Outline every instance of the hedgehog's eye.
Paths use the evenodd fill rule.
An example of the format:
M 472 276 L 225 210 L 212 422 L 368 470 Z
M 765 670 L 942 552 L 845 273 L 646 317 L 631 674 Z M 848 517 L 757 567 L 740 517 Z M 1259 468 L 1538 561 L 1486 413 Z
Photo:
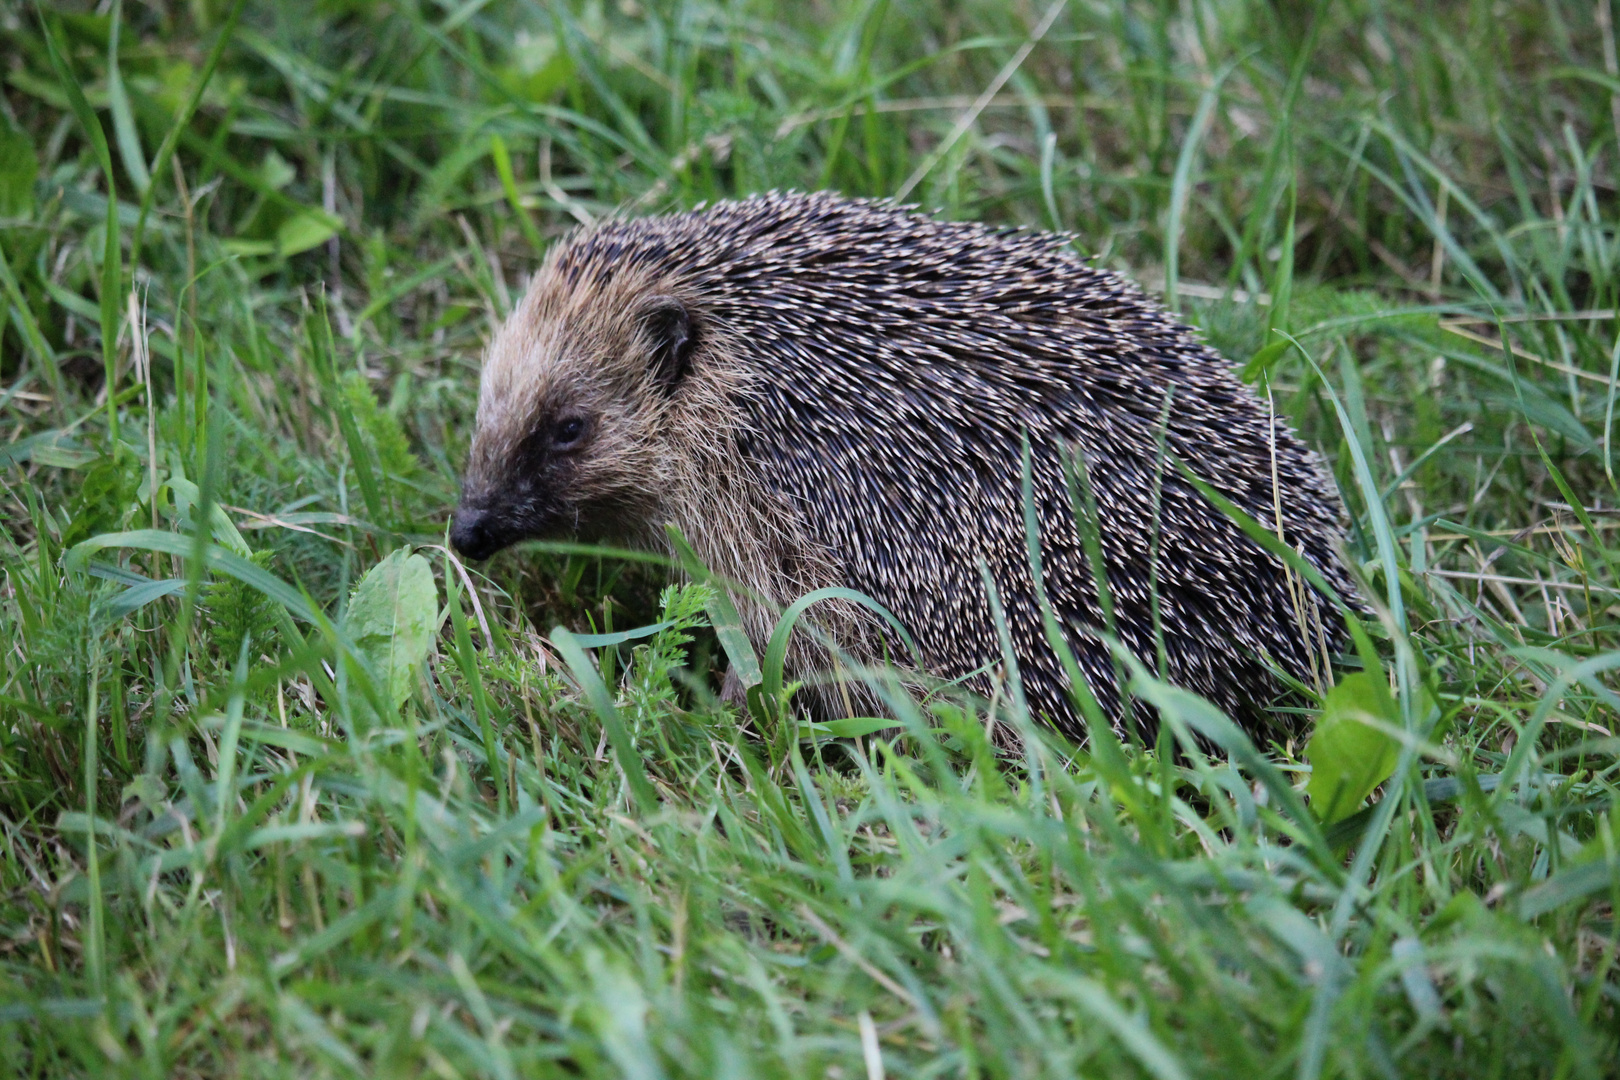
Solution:
M 586 423 L 583 418 L 575 416 L 562 419 L 555 426 L 552 433 L 552 444 L 554 449 L 564 450 L 573 448 L 579 444 L 585 434 Z

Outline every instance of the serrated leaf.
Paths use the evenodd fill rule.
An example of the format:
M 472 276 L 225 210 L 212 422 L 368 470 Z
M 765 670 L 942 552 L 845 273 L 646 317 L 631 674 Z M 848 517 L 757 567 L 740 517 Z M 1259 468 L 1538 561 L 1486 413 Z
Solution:
M 416 673 L 428 655 L 438 612 L 438 596 L 428 560 L 403 548 L 384 559 L 362 578 L 344 616 L 344 627 L 353 643 L 371 660 L 392 705 L 397 708 L 408 697 Z
M 1307 789 L 1313 810 L 1324 823 L 1331 824 L 1353 814 L 1368 795 L 1394 772 L 1400 745 L 1382 726 L 1394 723 L 1395 708 L 1387 687 L 1365 672 L 1346 675 L 1329 693 L 1305 753 L 1313 769 Z

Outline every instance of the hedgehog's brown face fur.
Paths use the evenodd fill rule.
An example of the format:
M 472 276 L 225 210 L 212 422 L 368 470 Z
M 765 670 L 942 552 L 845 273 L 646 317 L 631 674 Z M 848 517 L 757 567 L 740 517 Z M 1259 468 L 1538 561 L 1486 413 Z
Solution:
M 665 283 L 632 273 L 585 283 L 553 262 L 544 267 L 489 349 L 482 375 L 477 422 L 459 504 L 452 519 L 450 541 L 462 555 L 480 560 L 522 539 L 573 536 L 591 540 L 636 541 L 658 518 L 667 487 L 668 437 L 680 424 L 698 333 L 689 305 Z

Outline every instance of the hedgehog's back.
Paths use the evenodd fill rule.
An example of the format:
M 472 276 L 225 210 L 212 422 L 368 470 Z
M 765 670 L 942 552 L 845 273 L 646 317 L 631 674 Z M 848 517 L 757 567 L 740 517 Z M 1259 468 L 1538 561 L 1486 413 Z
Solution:
M 743 417 L 742 452 L 762 483 L 800 509 L 808 533 L 827 549 L 849 585 L 871 595 L 908 624 L 934 673 L 956 678 L 999 660 L 997 627 L 979 567 L 990 572 L 1034 707 L 1071 730 L 1076 723 L 1060 668 L 1044 639 L 1023 524 L 1022 445 L 1028 439 L 1047 593 L 1092 684 L 1111 700 L 1112 664 L 1093 631 L 1103 623 L 1071 506 L 1068 462 L 1079 449 L 1095 490 L 1120 639 L 1153 666 L 1152 594 L 1157 591 L 1171 678 L 1240 713 L 1251 713 L 1276 690 L 1260 654 L 1304 678 L 1313 663 L 1311 619 L 1301 627 L 1282 569 L 1200 496 L 1160 454 L 1161 419 L 1169 407 L 1164 446 L 1257 520 L 1274 529 L 1272 476 L 1278 476 L 1284 535 L 1342 592 L 1353 591 L 1336 555 L 1340 505 L 1312 455 L 1228 370 L 1227 364 L 1129 283 L 1076 257 L 1061 236 L 937 220 L 893 207 L 823 195 L 770 195 L 686 214 L 609 225 L 574 242 L 557 263 L 572 281 L 640 265 L 673 276 L 695 297 L 698 325 L 728 342 L 721 361 L 747 367 L 749 390 L 734 403 Z M 1324 599 L 1313 596 L 1314 618 L 1332 628 L 1338 623 Z

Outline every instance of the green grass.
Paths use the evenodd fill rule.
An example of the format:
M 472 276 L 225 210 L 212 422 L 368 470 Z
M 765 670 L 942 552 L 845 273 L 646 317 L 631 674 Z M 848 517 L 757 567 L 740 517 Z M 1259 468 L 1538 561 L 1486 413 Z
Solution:
M 1014 68 L 1047 6 L 992 2 L 750 3 L 299 0 L 0 4 L 0 515 L 0 1067 L 17 1077 L 90 1076 L 1587 1077 L 1620 1075 L 1620 740 L 1620 542 L 1613 428 L 1620 349 L 1620 76 L 1605 3 L 1068 3 Z M 998 759 L 985 736 L 988 704 L 944 698 L 873 735 L 816 741 L 776 711 L 747 722 L 714 701 L 727 642 L 708 628 L 705 585 L 663 590 L 664 568 L 615 556 L 528 548 L 464 572 L 438 547 L 470 432 L 479 352 L 545 247 L 579 221 L 785 187 L 890 195 L 905 187 L 947 216 L 1070 229 L 1080 247 L 1166 293 L 1325 453 L 1354 518 L 1348 548 L 1376 610 L 1326 709 L 1350 750 L 1303 752 L 1321 705 L 1314 689 L 1293 702 L 1295 738 L 1255 746 L 1197 701 L 1139 674 L 1134 686 L 1168 721 L 1157 745 L 1028 737 L 1022 757 Z M 1311 774 L 1381 759 L 1394 770 L 1359 816 L 1323 827 L 1301 799 Z M 606 634 L 663 621 L 663 630 L 603 645 L 552 631 Z M 1034 736 L 1006 689 L 998 719 Z

